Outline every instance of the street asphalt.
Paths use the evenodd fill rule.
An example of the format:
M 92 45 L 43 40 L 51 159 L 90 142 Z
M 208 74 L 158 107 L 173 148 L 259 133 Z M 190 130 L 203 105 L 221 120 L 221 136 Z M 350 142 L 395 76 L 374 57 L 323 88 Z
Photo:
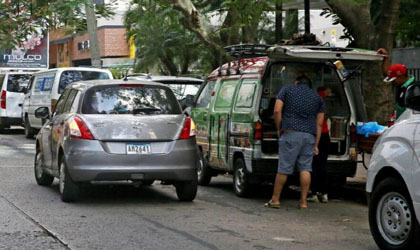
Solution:
M 298 192 L 289 191 L 282 197 L 280 209 L 263 208 L 263 204 L 270 198 L 272 185 L 257 187 L 250 198 L 237 198 L 232 189 L 232 181 L 230 176 L 221 176 L 213 179 L 209 187 L 200 187 L 196 200 L 192 202 L 181 202 L 177 200 L 174 187 L 163 185 L 156 181 L 151 187 L 113 186 L 88 186 L 83 193 L 79 202 L 67 204 L 60 201 L 57 181 L 50 187 L 37 186 L 33 175 L 34 147 L 35 140 L 25 140 L 22 129 L 15 127 L 6 134 L 0 134 L 0 249 L 179 249 L 335 249 L 377 249 L 369 230 L 367 214 L 368 209 L 365 203 L 361 177 L 340 192 L 336 192 L 328 204 L 312 203 L 307 211 L 298 210 Z

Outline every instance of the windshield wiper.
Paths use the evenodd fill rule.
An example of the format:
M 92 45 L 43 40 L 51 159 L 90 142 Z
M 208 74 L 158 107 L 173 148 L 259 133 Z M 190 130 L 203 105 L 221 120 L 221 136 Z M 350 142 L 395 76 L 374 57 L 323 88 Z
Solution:
M 153 107 L 149 107 L 145 108 L 139 108 L 133 109 L 133 114 L 141 114 L 143 113 L 148 114 L 153 112 L 157 112 L 161 111 L 161 109 Z

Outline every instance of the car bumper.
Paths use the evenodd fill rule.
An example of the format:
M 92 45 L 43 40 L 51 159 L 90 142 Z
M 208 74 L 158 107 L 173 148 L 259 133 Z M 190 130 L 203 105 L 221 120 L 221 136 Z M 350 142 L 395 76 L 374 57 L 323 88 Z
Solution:
M 70 139 L 71 142 L 65 143 L 65 158 L 70 177 L 74 182 L 107 181 L 140 180 L 187 181 L 197 179 L 197 167 L 199 163 L 198 151 L 195 139 L 180 140 L 169 142 L 171 144 L 170 151 L 162 154 L 140 155 L 114 154 L 106 152 L 100 142 L 95 140 L 86 140 Z
M 17 125 L 15 126 L 20 126 L 24 123 L 23 122 L 22 118 L 10 117 L 0 117 L 0 125 L 7 126 L 12 126 Z

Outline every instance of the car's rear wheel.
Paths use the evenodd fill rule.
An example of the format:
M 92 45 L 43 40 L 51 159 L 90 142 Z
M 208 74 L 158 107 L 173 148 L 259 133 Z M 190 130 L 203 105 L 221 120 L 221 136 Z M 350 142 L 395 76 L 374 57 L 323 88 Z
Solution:
M 194 181 L 188 181 L 176 182 L 175 185 L 177 196 L 180 201 L 191 201 L 195 199 L 197 192 L 198 187 L 197 180 L 192 180 Z
M 402 249 L 419 249 L 419 243 L 416 239 L 420 232 L 418 223 L 414 212 L 411 198 L 404 184 L 400 181 L 394 178 L 387 178 L 380 182 L 374 189 L 369 206 L 369 221 L 371 232 L 375 241 L 381 249 L 393 250 Z
M 34 129 L 33 128 L 32 129 L 28 120 L 28 117 L 26 117 L 24 125 L 25 137 L 29 139 L 32 139 L 34 137 L 35 133 Z
M 210 185 L 209 184 L 210 182 L 212 177 L 212 173 L 211 170 L 208 165 L 207 162 L 204 157 L 202 151 L 199 152 L 200 156 L 199 165 L 198 164 L 197 170 L 198 184 L 204 186 Z
M 64 202 L 72 202 L 77 200 L 79 196 L 79 191 L 80 193 L 79 187 L 76 183 L 71 180 L 64 157 L 61 157 L 59 171 L 60 169 L 59 183 L 59 187 L 61 196 L 61 200 Z
M 45 186 L 49 186 L 53 183 L 54 179 L 54 177 L 49 175 L 43 171 L 43 163 L 42 156 L 39 149 L 37 149 L 36 152 L 34 164 L 34 172 L 36 181 L 38 185 Z
M 240 197 L 246 197 L 249 193 L 250 187 L 249 178 L 244 160 L 241 158 L 235 159 L 233 181 L 233 186 L 235 194 Z

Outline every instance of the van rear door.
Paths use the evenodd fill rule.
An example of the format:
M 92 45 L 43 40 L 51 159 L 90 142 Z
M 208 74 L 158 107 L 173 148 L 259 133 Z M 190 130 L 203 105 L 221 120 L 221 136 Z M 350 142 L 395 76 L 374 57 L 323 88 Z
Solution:
M 10 118 L 21 118 L 21 114 L 24 95 L 25 90 L 28 85 L 29 80 L 31 76 L 30 74 L 7 74 L 5 81 L 6 86 L 2 89 L 7 93 L 5 93 L 6 97 L 6 116 Z

